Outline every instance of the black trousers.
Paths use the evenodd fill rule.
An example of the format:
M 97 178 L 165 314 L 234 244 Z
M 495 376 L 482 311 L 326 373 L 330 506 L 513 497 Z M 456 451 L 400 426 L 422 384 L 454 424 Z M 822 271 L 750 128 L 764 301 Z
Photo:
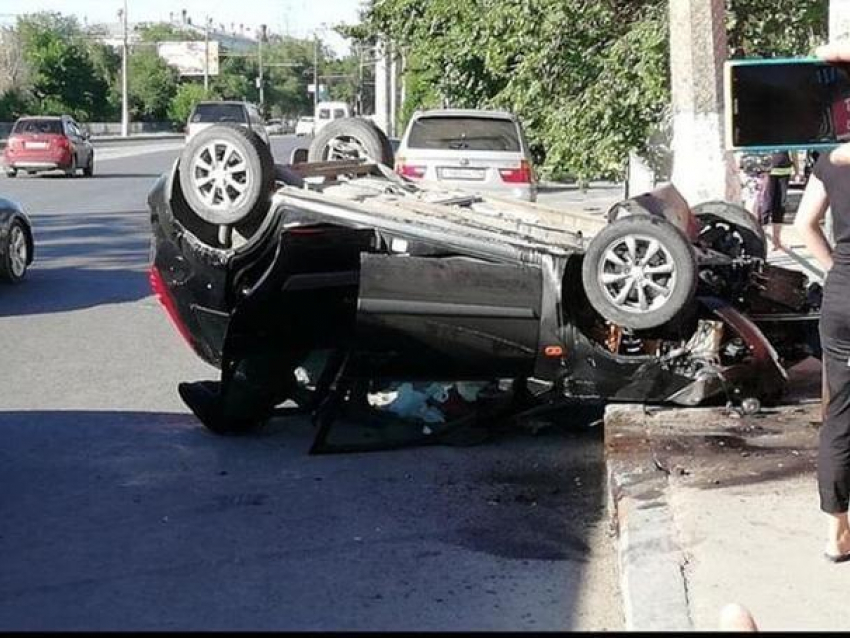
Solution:
M 771 175 L 766 179 L 764 198 L 765 206 L 761 214 L 761 223 L 765 224 L 769 222 L 774 223 L 783 223 L 786 209 L 787 201 L 788 186 L 790 181 L 790 176 L 781 176 Z
M 847 512 L 850 501 L 850 262 L 846 265 L 836 265 L 829 273 L 825 284 L 820 324 L 820 332 L 823 355 L 823 371 L 825 375 L 829 394 L 825 418 L 820 431 L 817 474 L 821 510 L 827 513 L 836 514 Z

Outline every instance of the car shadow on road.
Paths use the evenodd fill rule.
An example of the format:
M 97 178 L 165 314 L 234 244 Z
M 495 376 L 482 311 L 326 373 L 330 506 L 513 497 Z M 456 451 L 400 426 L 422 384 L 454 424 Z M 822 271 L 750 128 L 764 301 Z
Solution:
M 280 420 L 271 427 L 251 436 L 225 437 L 206 432 L 189 414 L 166 412 L 71 410 L 0 411 L 0 481 L 6 495 L 0 502 L 4 530 L 0 547 L 0 626 L 23 629 L 141 629 L 568 630 L 582 624 L 577 609 L 589 560 L 589 530 L 605 523 L 601 446 L 582 447 L 582 440 L 599 432 L 521 436 L 471 448 L 427 448 L 363 455 L 309 456 L 312 427 L 305 419 Z M 186 596 L 187 604 L 174 604 L 175 591 Z
M 145 210 L 119 213 L 77 215 L 71 212 L 34 215 L 35 259 L 24 282 L 18 285 L 0 287 L 0 316 L 32 315 L 83 309 L 101 305 L 132 302 L 148 296 L 150 292 L 147 276 L 150 241 L 148 215 Z
M 0 317 L 36 315 L 85 309 L 101 305 L 134 302 L 151 294 L 146 272 L 126 269 L 105 269 L 101 270 L 71 267 L 31 270 L 24 282 L 17 286 L 0 286 Z

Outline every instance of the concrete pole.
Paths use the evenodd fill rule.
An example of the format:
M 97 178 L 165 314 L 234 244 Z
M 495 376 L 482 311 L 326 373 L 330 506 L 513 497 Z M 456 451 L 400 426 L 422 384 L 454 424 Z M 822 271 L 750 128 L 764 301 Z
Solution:
M 313 66 L 314 76 L 314 90 L 313 94 L 314 102 L 314 117 L 317 117 L 318 104 L 319 98 L 319 83 L 318 64 L 319 54 L 319 41 L 317 33 L 314 33 L 314 62 Z M 314 128 L 317 123 L 314 119 Z
M 389 58 L 389 51 L 390 47 L 388 43 L 382 41 L 377 44 L 375 48 L 375 70 L 374 121 L 385 134 L 389 135 L 391 114 L 390 113 L 390 88 L 389 73 L 390 69 Z
M 363 116 L 363 84 L 364 80 L 363 67 L 364 48 L 361 43 L 358 47 L 358 85 L 356 99 L 356 116 Z
M 389 114 L 387 134 L 390 138 L 396 136 L 398 109 L 398 81 L 399 73 L 398 56 L 395 47 L 390 48 L 389 65 Z
M 128 17 L 127 0 L 124 0 L 123 9 L 121 13 L 123 33 L 122 44 L 122 114 L 121 133 L 122 137 L 129 137 L 129 116 L 128 83 Z
M 739 175 L 732 152 L 724 151 L 723 64 L 726 58 L 725 0 L 670 0 L 670 43 L 673 126 L 673 159 L 672 182 L 692 206 L 704 201 L 718 199 L 740 203 L 741 195 Z
M 266 36 L 266 24 L 261 24 L 260 28 L 258 46 L 258 67 L 259 76 L 258 80 L 259 98 L 259 109 L 262 116 L 265 117 L 264 112 L 264 77 L 262 53 L 263 45 L 263 41 Z
M 212 20 L 211 18 L 207 17 L 205 24 L 205 48 L 204 71 L 204 88 L 205 96 L 208 92 L 209 88 L 209 32 Z

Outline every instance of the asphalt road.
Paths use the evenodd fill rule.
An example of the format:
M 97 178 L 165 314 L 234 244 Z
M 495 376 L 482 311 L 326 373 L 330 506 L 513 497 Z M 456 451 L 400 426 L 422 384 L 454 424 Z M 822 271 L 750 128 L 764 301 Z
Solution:
M 0 630 L 616 630 L 624 627 L 609 513 L 605 510 L 602 428 L 591 426 L 594 410 L 573 411 L 538 431 L 520 427 L 488 442 L 466 447 L 438 446 L 366 454 L 309 456 L 312 428 L 304 418 L 279 418 L 255 435 L 223 438 L 207 432 L 184 407 L 175 390 L 178 381 L 217 377 L 184 344 L 149 291 L 146 274 L 149 246 L 146 194 L 158 176 L 170 166 L 180 147 L 176 142 L 102 148 L 93 179 L 42 176 L 0 180 L 0 194 L 22 202 L 31 214 L 37 237 L 37 260 L 23 286 L 0 288 L 0 487 Z M 275 138 L 275 154 L 283 160 L 295 139 Z

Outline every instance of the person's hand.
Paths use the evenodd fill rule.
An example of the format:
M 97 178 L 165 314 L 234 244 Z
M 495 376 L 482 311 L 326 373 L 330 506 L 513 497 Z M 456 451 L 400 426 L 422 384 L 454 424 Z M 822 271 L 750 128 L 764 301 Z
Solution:
M 815 55 L 820 58 L 830 62 L 850 62 L 850 40 L 844 40 L 830 43 L 816 48 Z
M 831 43 L 817 47 L 814 55 L 828 62 L 839 63 L 850 63 L 850 40 L 845 40 Z M 846 165 L 850 164 L 850 143 L 844 143 L 833 150 L 831 154 L 832 161 L 837 164 Z

